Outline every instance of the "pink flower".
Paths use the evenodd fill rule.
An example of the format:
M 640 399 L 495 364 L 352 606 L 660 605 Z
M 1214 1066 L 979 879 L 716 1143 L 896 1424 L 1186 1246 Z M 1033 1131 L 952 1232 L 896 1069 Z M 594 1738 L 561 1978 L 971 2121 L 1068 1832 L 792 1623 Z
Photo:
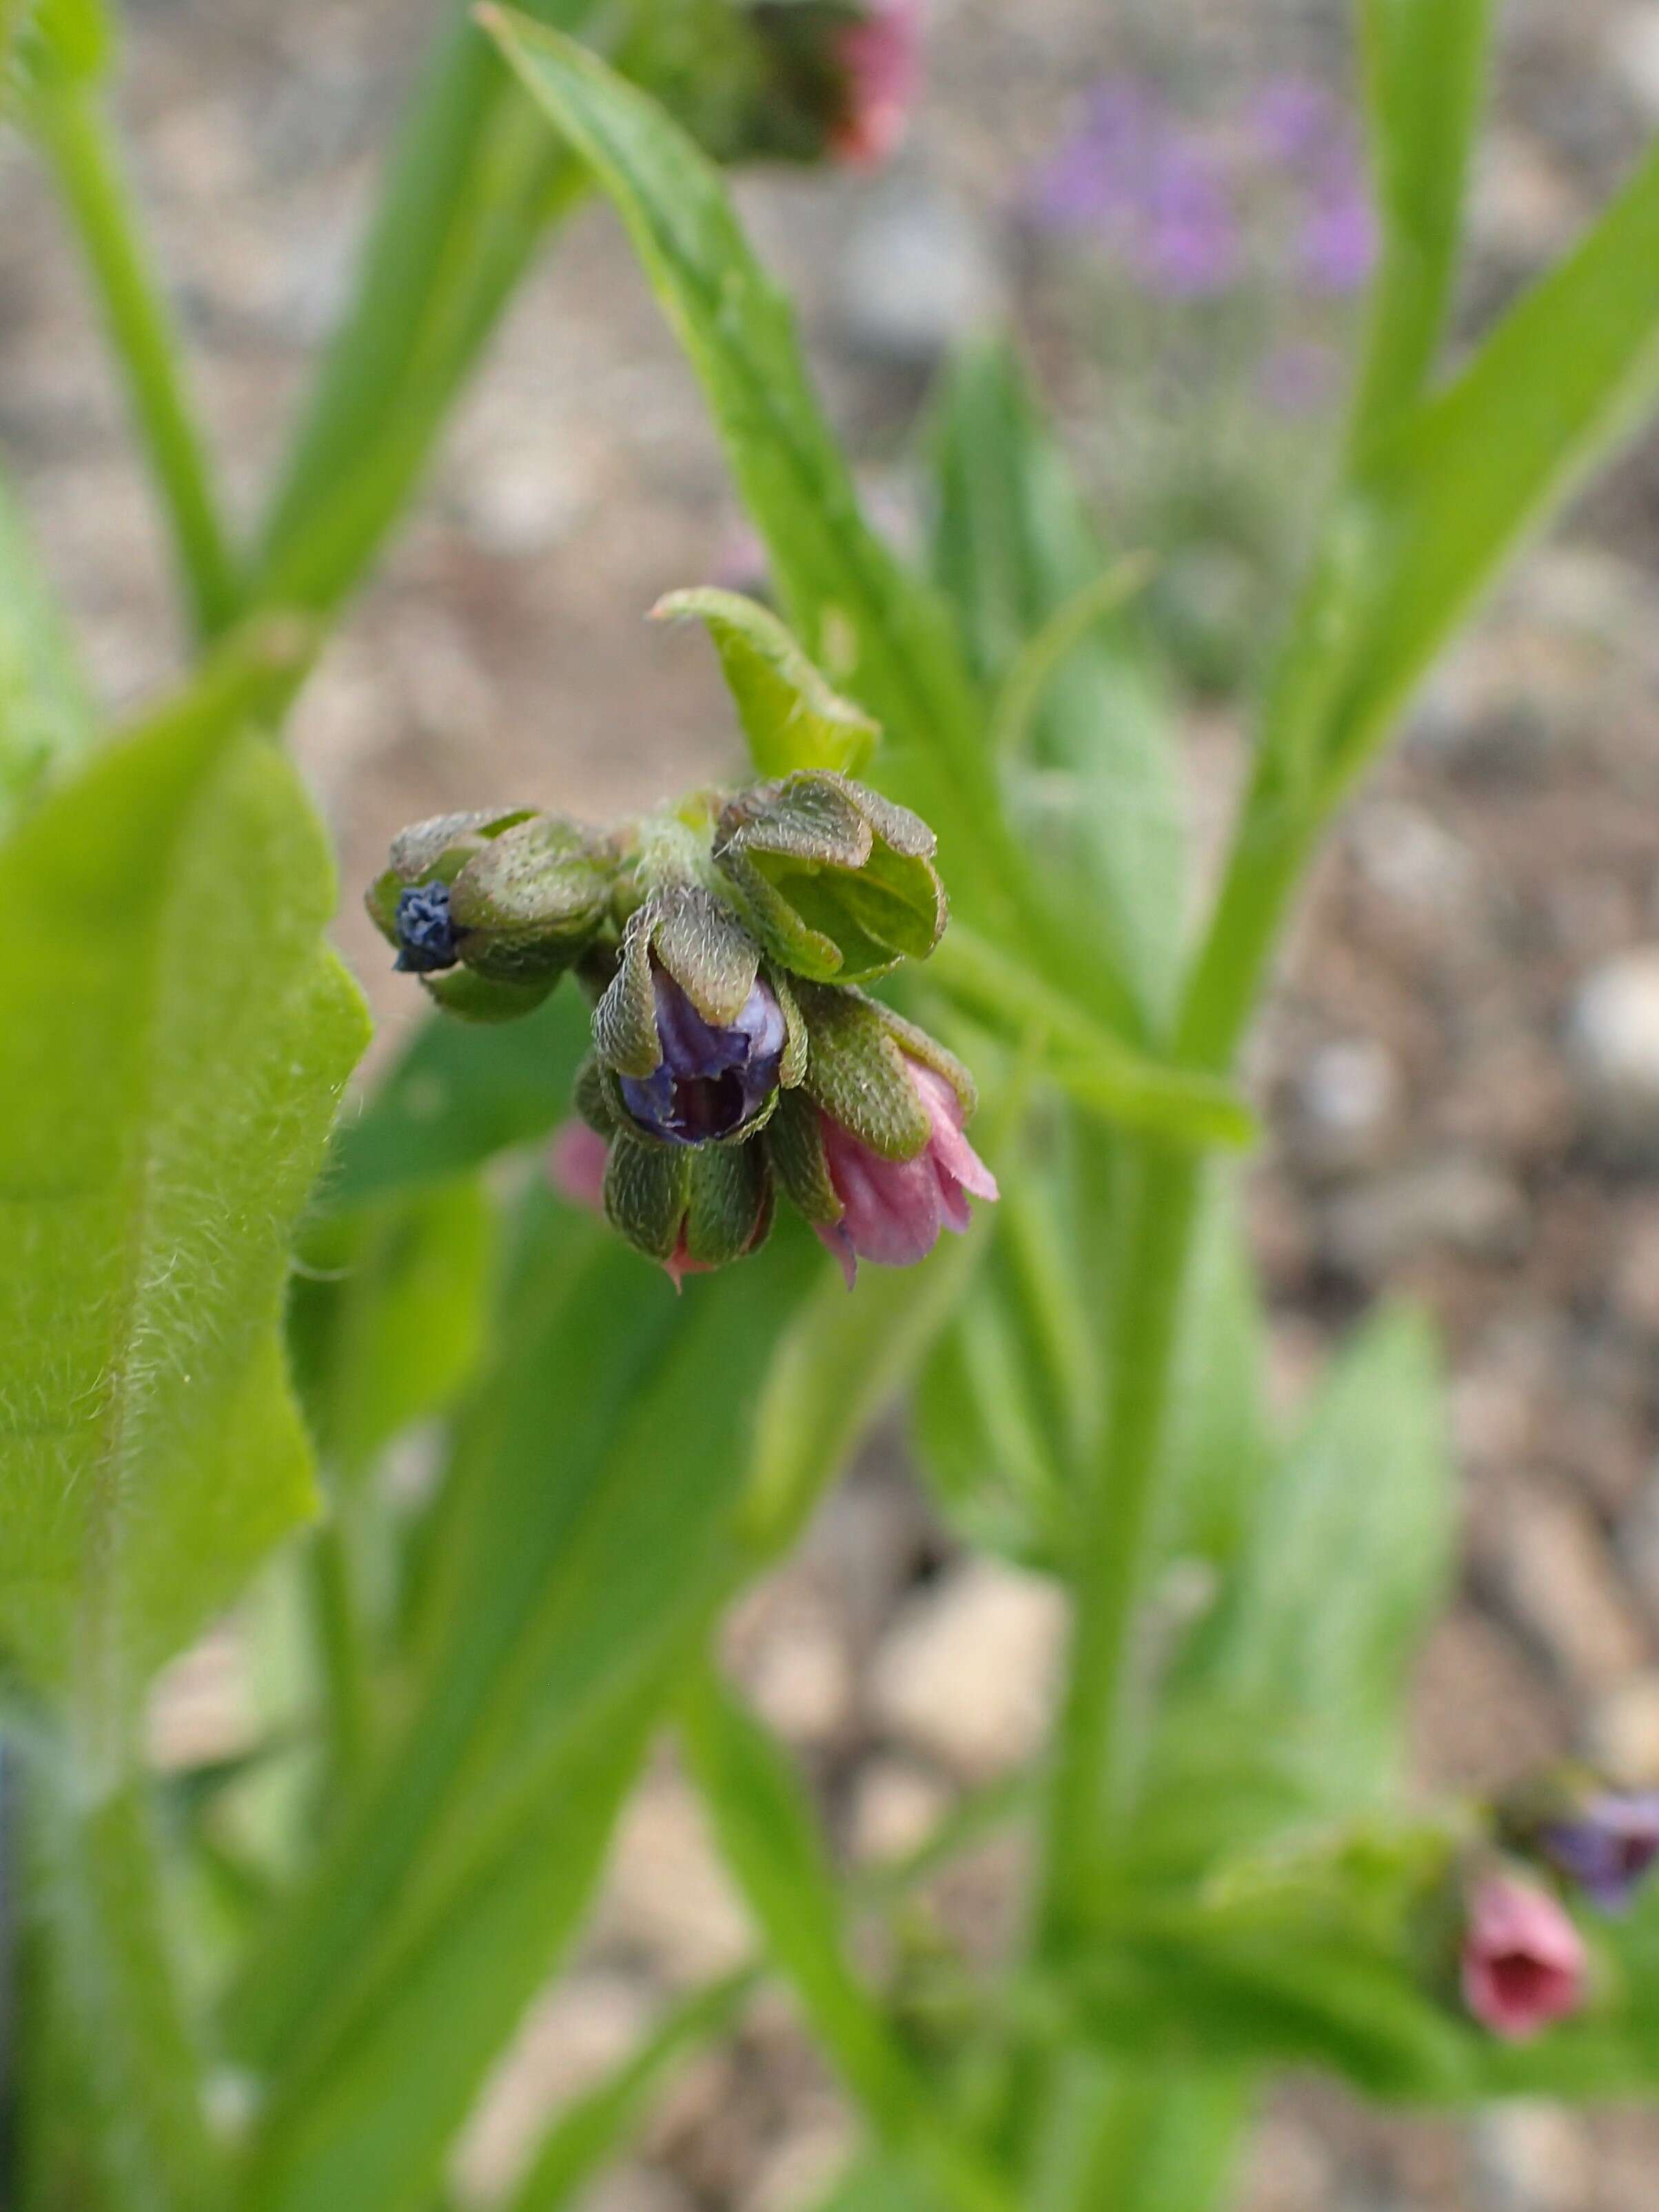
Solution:
M 1578 2009 L 1583 1999 L 1587 1962 L 1582 1937 L 1560 1904 L 1547 1892 L 1525 1878 L 1500 1869 L 1480 1875 L 1471 1890 L 1462 1954 L 1462 1984 L 1464 2000 L 1473 2017 L 1504 2040 L 1522 2041 Z
M 854 1285 L 859 1259 L 890 1266 L 914 1265 L 933 1249 L 943 1226 L 960 1234 L 969 1225 L 969 1194 L 993 1202 L 1000 1196 L 997 1182 L 963 1134 L 963 1108 L 954 1088 L 942 1075 L 906 1054 L 904 1066 L 931 1122 L 931 1135 L 921 1151 L 909 1160 L 894 1161 L 880 1156 L 826 1115 L 820 1114 L 821 1135 L 830 1182 L 844 1211 L 838 1222 L 816 1224 L 817 1233 L 841 1265 L 849 1289 Z
M 842 113 L 831 135 L 831 149 L 839 158 L 856 167 L 878 167 L 895 153 L 905 135 L 920 88 L 923 0 L 872 0 L 868 15 L 842 32 L 837 52 L 847 80 Z
M 551 1139 L 546 1162 L 547 1176 L 554 1190 L 573 1206 L 599 1215 L 604 1214 L 604 1188 L 609 1147 L 609 1140 L 577 1118 L 561 1124 Z

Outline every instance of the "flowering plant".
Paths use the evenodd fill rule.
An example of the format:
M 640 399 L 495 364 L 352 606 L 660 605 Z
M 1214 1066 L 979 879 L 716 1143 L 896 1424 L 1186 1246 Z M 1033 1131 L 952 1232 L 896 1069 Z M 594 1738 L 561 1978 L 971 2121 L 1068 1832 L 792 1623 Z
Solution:
M 8 2201 L 179 2212 L 430 2212 L 480 2088 L 582 1922 L 622 1806 L 654 1741 L 673 1733 L 754 1929 L 752 1963 L 672 2008 L 614 2074 L 551 2118 L 512 2195 L 513 2212 L 573 2203 L 688 2049 L 725 2032 L 765 1981 L 789 1984 L 864 2130 L 836 2206 L 1194 2212 L 1224 2201 L 1242 2130 L 1274 2069 L 1316 2065 L 1394 2099 L 1651 2094 L 1659 2063 L 1659 1818 L 1593 1775 L 1526 1778 L 1502 1803 L 1413 1804 L 1398 1785 L 1402 1685 L 1443 1586 L 1453 1510 L 1433 1346 L 1409 1312 L 1370 1318 L 1292 1431 L 1266 1412 L 1264 1334 L 1234 1184 L 1254 1124 L 1232 1073 L 1285 916 L 1325 826 L 1479 592 L 1659 378 L 1659 155 L 1449 377 L 1439 368 L 1485 47 L 1480 0 L 1364 0 L 1378 258 L 1340 477 L 1289 611 L 1219 887 L 1194 926 L 1164 696 L 1012 356 L 989 345 L 957 364 L 935 409 L 927 574 L 867 530 L 779 297 L 745 241 L 719 163 L 757 153 L 868 159 L 890 144 L 914 87 L 915 16 L 882 0 L 565 0 L 450 11 L 413 103 L 351 301 L 255 540 L 232 534 L 106 125 L 110 32 L 94 0 L 0 6 L 7 112 L 42 150 L 87 252 L 170 532 L 197 650 L 186 680 L 134 726 L 102 737 L 20 517 L 0 502 L 0 787 L 6 882 L 0 1605 L 11 2010 Z M 336 890 L 317 813 L 274 738 L 334 616 L 410 498 L 442 421 L 530 256 L 590 184 L 611 201 L 700 380 L 771 566 L 782 615 L 714 590 L 674 595 L 717 647 L 750 757 L 745 775 L 603 830 L 565 818 L 558 788 L 404 830 L 367 900 L 432 1018 L 351 1110 L 338 1110 L 367 1030 L 359 994 L 324 940 Z M 1053 1584 L 1070 1624 L 1050 1748 L 865 1885 L 840 1879 L 801 1776 L 717 1664 L 715 1630 L 896 1400 L 942 1511 Z M 230 1606 L 282 1686 L 238 1757 L 158 1777 L 142 1724 L 155 1674 Z M 903 1893 L 988 1826 L 1021 1821 L 1033 1842 L 1028 1911 L 994 1963 L 903 1942 Z M 428 1443 L 424 1482 L 386 1479 L 411 1434 Z

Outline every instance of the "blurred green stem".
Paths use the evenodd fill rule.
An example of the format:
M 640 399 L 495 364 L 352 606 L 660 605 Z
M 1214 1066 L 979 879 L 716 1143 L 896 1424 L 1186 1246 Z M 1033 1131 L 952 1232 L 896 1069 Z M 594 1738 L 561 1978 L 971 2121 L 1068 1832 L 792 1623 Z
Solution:
M 1203 1169 L 1193 1157 L 1150 1141 L 1134 1147 L 1127 1216 L 1118 1276 L 1127 1292 L 1115 1301 L 1109 1355 L 1109 1395 L 1102 1447 L 1080 1513 L 1074 1583 L 1077 1616 L 1057 1751 L 1036 1938 L 1040 1954 L 1053 1956 L 1103 1875 L 1113 1822 L 1127 1795 L 1133 1761 L 1133 1632 L 1157 1524 L 1157 1487 L 1170 1412 L 1170 1386 Z M 1274 769 L 1279 746 L 1268 731 L 1209 927 L 1185 992 L 1173 1043 L 1176 1064 L 1216 1076 L 1230 1069 L 1318 824 L 1285 811 Z
M 326 1728 L 329 1776 L 336 1785 L 347 1783 L 359 1771 L 371 1735 L 372 1700 L 369 1665 L 348 1541 L 337 1504 L 333 1516 L 313 1530 L 305 1553 L 305 1573 Z
M 99 94 L 79 85 L 43 92 L 32 110 L 95 288 L 173 538 L 174 556 L 198 639 L 209 641 L 222 631 L 238 612 L 240 593 L 236 562 L 219 508 L 211 467 L 185 384 L 179 337 L 149 253 L 135 222 L 133 197 L 122 171 L 107 115 Z

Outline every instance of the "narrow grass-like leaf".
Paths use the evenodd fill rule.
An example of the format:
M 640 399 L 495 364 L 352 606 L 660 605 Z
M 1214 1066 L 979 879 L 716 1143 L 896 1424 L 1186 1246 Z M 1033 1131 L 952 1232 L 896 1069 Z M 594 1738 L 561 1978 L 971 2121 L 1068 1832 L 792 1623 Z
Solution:
M 624 1767 L 637 1758 L 651 1711 L 741 1565 L 728 1533 L 761 1380 L 775 1343 L 824 1263 L 807 1238 L 778 1237 L 763 1255 L 674 1296 L 669 1285 L 599 1226 L 540 1196 L 527 1206 L 524 1249 L 501 1308 L 513 1320 L 459 1425 L 456 1455 L 432 1522 L 414 1641 L 414 1681 L 405 1724 L 349 1807 L 337 1838 L 246 1965 L 228 2010 L 229 2036 L 243 2061 L 276 2075 L 261 2205 L 299 2209 L 362 2200 L 386 2211 L 424 2203 L 446 2142 L 548 1966 L 550 1942 L 564 1928 L 561 1821 L 584 1818 L 571 1762 L 586 1770 L 615 1737 Z M 400 1992 L 457 1985 L 467 1991 L 441 2033 L 414 2033 Z M 344 2114 L 374 2110 L 396 2081 L 405 2124 L 347 2124 Z M 313 2123 L 319 2097 L 339 2124 Z
M 4 483 L 0 481 L 0 836 L 9 831 L 28 803 L 90 745 L 94 733 L 93 705 L 82 678 L 62 615 L 46 581 L 17 506 Z
M 1360 453 L 1419 396 L 1434 365 L 1456 272 L 1465 183 L 1484 82 L 1490 0 L 1363 0 L 1360 14 L 1375 183 L 1382 230 L 1382 251 L 1351 433 L 1352 448 Z
M 763 1931 L 769 1952 L 793 1985 L 813 2027 L 881 2142 L 951 2212 L 1012 2212 L 1013 2197 L 978 2152 L 945 2124 L 926 2081 L 848 1963 L 839 1899 L 823 1852 L 817 1821 L 781 1751 L 707 1666 L 699 1671 L 678 1701 L 682 1735 L 722 1852 Z
M 1453 383 L 1407 419 L 1371 453 L 1335 522 L 1348 610 L 1334 624 L 1351 641 L 1329 699 L 1322 757 L 1327 799 L 1361 768 L 1415 682 L 1528 530 L 1544 518 L 1619 434 L 1627 431 L 1659 386 L 1659 153 L 1652 153 L 1581 244 L 1513 308 Z
M 652 611 L 659 618 L 702 621 L 714 642 L 747 737 L 755 771 L 763 777 L 779 777 L 799 770 L 823 769 L 854 775 L 863 767 L 879 734 L 874 721 L 835 692 L 782 623 L 765 607 L 737 593 L 709 588 L 677 592 L 662 599 Z
M 0 997 L 0 1328 L 8 1349 L 3 1393 L 4 1537 L 0 1541 L 0 1633 L 26 1671 L 109 1718 L 128 1712 L 149 1672 L 224 1603 L 264 1549 L 310 1506 L 309 1458 L 283 1372 L 277 1324 L 289 1229 L 313 1179 L 341 1089 L 367 1035 L 361 999 L 320 939 L 333 907 L 333 881 L 321 835 L 291 768 L 268 744 L 237 733 L 248 685 L 212 672 L 178 708 L 101 752 L 30 815 L 0 854 L 14 907 Z

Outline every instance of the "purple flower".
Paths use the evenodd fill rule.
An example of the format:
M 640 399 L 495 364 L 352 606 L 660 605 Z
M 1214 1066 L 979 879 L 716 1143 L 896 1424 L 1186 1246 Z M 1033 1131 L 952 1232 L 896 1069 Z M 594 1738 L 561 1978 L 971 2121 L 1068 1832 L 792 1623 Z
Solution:
M 1091 94 L 1082 127 L 1034 178 L 1032 204 L 1038 221 L 1052 229 L 1097 234 L 1149 289 L 1167 296 L 1188 297 L 1214 292 L 1235 282 L 1242 264 L 1241 241 L 1229 182 L 1221 167 L 1164 109 L 1146 85 L 1135 78 L 1104 80 Z
M 1626 1796 L 1608 1792 L 1591 1798 L 1574 1815 L 1548 1823 L 1540 1829 L 1538 1841 L 1545 1855 L 1565 1879 L 1577 1885 L 1597 1907 L 1609 1913 L 1623 1912 L 1659 1856 L 1659 1792 Z
M 758 1117 L 777 1090 L 786 1035 L 785 1014 L 769 985 L 757 980 L 733 1024 L 720 1028 L 704 1020 L 678 982 L 654 962 L 652 972 L 660 1061 L 648 1077 L 619 1076 L 620 1092 L 629 1115 L 649 1134 L 671 1144 L 697 1145 L 732 1136 Z
M 398 951 L 395 968 L 400 971 L 428 975 L 455 967 L 459 958 L 458 936 L 451 915 L 451 888 L 440 879 L 404 889 L 397 896 L 395 927 Z
M 1578 2010 L 1584 1998 L 1587 1964 L 1583 1938 L 1557 1899 L 1534 1882 L 1500 1868 L 1479 1876 L 1470 1893 L 1461 1960 L 1462 1996 L 1470 2013 L 1480 2022 L 1504 2040 L 1521 2042 Z
M 815 1224 L 816 1232 L 841 1264 L 850 1290 L 855 1281 L 859 1259 L 890 1266 L 914 1265 L 933 1249 L 943 1227 L 960 1234 L 969 1225 L 969 1194 L 994 1202 L 1000 1195 L 997 1182 L 963 1134 L 964 1109 L 956 1090 L 943 1076 L 905 1054 L 904 1067 L 928 1118 L 931 1135 L 919 1153 L 907 1160 L 886 1159 L 821 1111 L 820 1131 L 830 1180 L 843 1210 L 837 1222 Z
M 1332 180 L 1333 187 L 1307 216 L 1298 241 L 1297 259 L 1301 277 L 1308 290 L 1341 295 L 1362 289 L 1370 277 L 1377 247 L 1376 227 L 1370 204 L 1357 178 L 1346 177 Z
M 1323 84 L 1306 76 L 1289 75 L 1271 79 L 1257 96 L 1254 118 L 1255 133 L 1268 160 L 1304 172 L 1322 162 L 1335 147 L 1346 147 L 1350 127 L 1346 112 Z

